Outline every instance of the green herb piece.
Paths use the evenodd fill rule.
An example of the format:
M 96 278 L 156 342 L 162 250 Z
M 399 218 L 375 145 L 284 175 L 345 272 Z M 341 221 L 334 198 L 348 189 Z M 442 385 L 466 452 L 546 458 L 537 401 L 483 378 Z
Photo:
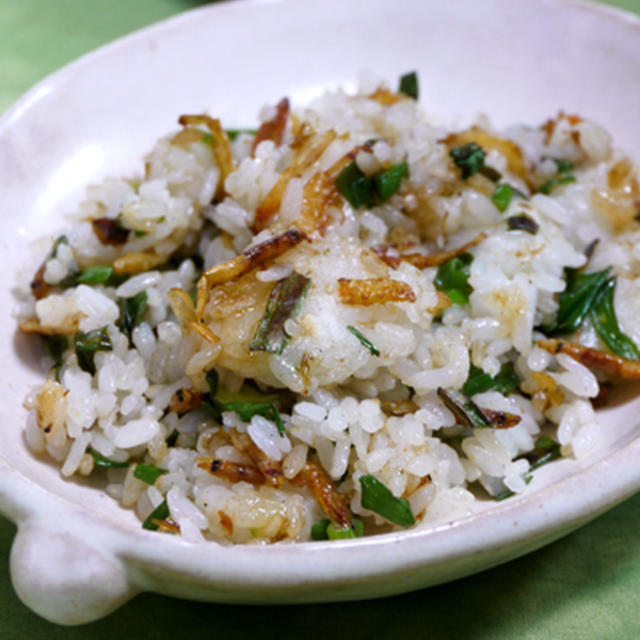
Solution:
M 244 129 L 227 129 L 226 132 L 228 137 L 230 141 L 234 141 L 242 134 L 255 135 L 258 131 L 255 129 L 247 129 L 249 128 Z M 208 144 L 211 144 L 211 138 L 210 134 L 204 134 L 210 138 Z
M 569 173 L 573 168 L 573 164 L 569 161 L 561 159 L 554 159 L 557 168 L 557 172 L 561 174 L 564 173 Z
M 149 233 L 147 231 L 141 230 L 136 230 L 135 229 L 134 234 L 136 238 L 140 238 L 145 236 Z
M 343 169 L 335 179 L 335 185 L 339 191 L 351 205 L 355 209 L 364 206 L 372 206 L 376 201 L 376 187 L 375 180 L 366 176 L 360 169 L 354 160 Z
M 131 343 L 133 329 L 140 323 L 147 309 L 147 294 L 145 290 L 132 297 L 128 298 L 120 298 L 118 301 L 120 312 L 119 318 L 117 319 L 116 324 L 120 331 L 126 335 Z
M 316 541 L 327 540 L 329 539 L 327 528 L 330 523 L 330 519 L 322 519 L 312 525 L 311 530 L 311 538 Z
M 112 275 L 114 271 L 112 266 L 104 265 L 96 265 L 83 270 L 77 275 L 76 280 L 77 283 L 88 284 L 99 284 L 107 282 Z
M 93 375 L 95 372 L 94 358 L 97 351 L 108 351 L 112 350 L 111 342 L 106 327 L 85 333 L 77 332 L 74 336 L 73 343 L 79 366 L 83 370 Z
M 285 429 L 284 424 L 278 410 L 274 404 L 261 402 L 232 402 L 222 405 L 222 410 L 234 411 L 240 419 L 246 422 L 250 421 L 254 415 L 260 415 L 272 421 L 276 424 L 278 431 L 281 436 L 285 434 Z
M 520 191 L 508 184 L 504 183 L 497 186 L 491 198 L 498 209 L 502 212 L 506 211 L 513 197 L 518 197 L 526 199 L 526 196 Z
M 359 330 L 352 326 L 348 324 L 347 328 L 360 342 L 364 347 L 368 349 L 373 356 L 380 356 L 380 352 Z
M 517 388 L 520 382 L 519 376 L 516 373 L 512 363 L 508 362 L 502 365 L 500 371 L 493 377 L 486 373 L 481 369 L 472 364 L 467 379 L 462 388 L 463 395 L 470 396 L 490 390 L 496 390 L 504 395 L 508 394 Z
M 53 335 L 44 335 L 42 336 L 44 344 L 45 352 L 54 362 L 53 366 L 56 370 L 57 374 L 62 362 L 63 353 L 69 348 L 69 342 L 67 336 L 63 335 L 55 334 Z M 58 379 L 59 375 L 56 375 L 56 379 Z
M 439 387 L 436 392 L 445 405 L 462 423 L 467 425 L 472 428 L 487 428 L 492 426 L 491 422 L 480 408 L 470 399 L 464 395 L 454 390 L 446 390 Z
M 497 183 L 502 177 L 501 173 L 492 167 L 488 165 L 484 165 L 479 171 L 479 172 L 490 180 Z
M 409 178 L 408 166 L 406 162 L 401 162 L 385 170 L 380 171 L 373 176 L 380 202 L 385 202 L 394 194 L 398 191 L 402 178 Z
M 384 484 L 371 475 L 362 475 L 359 480 L 362 490 L 361 502 L 363 507 L 376 513 L 396 524 L 406 527 L 411 526 L 416 522 L 409 503 L 406 499 L 395 497 Z
M 400 77 L 398 93 L 404 94 L 416 100 L 417 100 L 419 95 L 418 79 L 416 71 L 412 71 Z
M 453 258 L 441 265 L 438 269 L 434 282 L 435 287 L 447 294 L 454 304 L 466 304 L 469 300 L 469 294 L 473 291 L 472 286 L 468 284 L 468 280 L 470 272 L 470 265 L 473 259 L 472 255 L 468 253 L 464 253 L 459 256 Z
M 507 218 L 507 224 L 510 230 L 521 230 L 531 234 L 536 234 L 539 228 L 538 223 L 530 217 L 523 213 Z
M 281 354 L 291 338 L 286 334 L 284 327 L 287 320 L 296 318 L 311 283 L 310 279 L 294 271 L 286 278 L 278 282 L 272 289 L 263 318 L 258 326 L 249 346 L 249 351 L 265 351 L 271 353 Z
M 569 183 L 572 183 L 576 181 L 576 178 L 572 175 L 565 175 L 563 176 L 553 177 L 545 182 L 539 189 L 540 192 L 547 195 L 551 193 L 557 186 Z
M 590 317 L 594 327 L 599 336 L 614 353 L 624 358 L 636 361 L 640 359 L 640 351 L 631 338 L 621 331 L 615 313 L 613 301 L 616 283 L 616 277 L 611 277 L 601 288 L 590 312 Z
M 49 258 L 53 258 L 56 256 L 58 248 L 63 244 L 69 244 L 68 236 L 64 235 L 60 235 L 62 236 L 57 237 L 53 244 L 52 248 L 49 255 Z
M 143 528 L 149 530 L 156 530 L 159 528 L 158 525 L 153 522 L 153 520 L 165 520 L 170 514 L 169 508 L 166 500 L 164 500 L 157 508 L 152 511 L 150 515 L 146 518 L 142 525 Z
M 161 469 L 152 464 L 137 464 L 134 470 L 134 476 L 144 482 L 150 485 L 154 485 L 157 479 L 162 475 L 168 473 L 166 469 Z
M 101 468 L 124 468 L 128 467 L 129 463 L 127 460 L 122 462 L 109 459 L 103 456 L 94 450 L 92 449 L 88 449 L 88 453 L 93 457 L 94 461 L 94 466 Z
M 506 489 L 497 494 L 491 497 L 496 501 L 501 501 L 516 495 L 514 491 L 504 488 Z M 524 478 L 526 484 L 529 484 L 533 476 L 529 475 Z
M 481 146 L 474 142 L 470 142 L 452 149 L 449 153 L 454 162 L 462 171 L 462 179 L 465 180 L 472 176 L 484 167 L 485 151 Z
M 555 441 L 551 438 L 547 436 L 541 436 L 535 441 L 534 450 L 525 454 L 520 457 L 527 459 L 530 463 L 530 470 L 534 470 L 547 463 L 560 457 L 561 457 L 561 449 L 560 444 Z
M 327 525 L 326 532 L 329 540 L 350 539 L 360 537 L 362 537 L 364 528 L 362 521 L 356 518 L 354 518 L 352 522 L 354 527 L 345 526 L 341 526 L 335 522 L 331 522 Z
M 550 324 L 541 326 L 541 330 L 548 335 L 570 334 L 575 332 L 581 324 L 591 309 L 601 290 L 605 285 L 609 277 L 610 267 L 602 271 L 584 274 L 572 269 L 565 269 L 566 288 L 558 297 L 558 311 L 555 318 Z

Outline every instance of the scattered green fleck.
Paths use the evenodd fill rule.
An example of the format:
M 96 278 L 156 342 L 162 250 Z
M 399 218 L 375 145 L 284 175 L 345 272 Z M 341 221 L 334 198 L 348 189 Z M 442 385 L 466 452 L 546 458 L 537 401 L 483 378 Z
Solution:
M 539 228 L 538 223 L 526 214 L 522 213 L 507 218 L 507 225 L 510 230 L 520 230 L 532 234 L 536 234 Z
M 143 529 L 153 530 L 157 530 L 159 526 L 152 521 L 154 520 L 165 520 L 170 514 L 169 508 L 166 500 L 164 500 L 157 508 L 152 511 L 150 515 L 146 518 L 142 525 Z
M 595 330 L 611 351 L 624 358 L 635 361 L 640 360 L 640 352 L 637 346 L 630 337 L 623 333 L 619 326 L 616 316 L 613 302 L 616 283 L 616 278 L 612 277 L 605 282 L 594 302 L 590 312 L 590 316 Z
M 96 266 L 88 267 L 79 273 L 76 279 L 76 283 L 89 284 L 101 284 L 107 282 L 114 272 L 113 267 L 108 265 L 94 265 Z
M 136 230 L 135 229 L 134 234 L 136 238 L 140 238 L 146 236 L 148 232 L 143 230 Z
M 85 333 L 77 332 L 74 336 L 73 343 L 79 366 L 83 370 L 93 375 L 95 372 L 94 358 L 97 351 L 109 351 L 113 348 L 106 327 Z
M 296 272 L 292 272 L 288 277 L 276 283 L 271 292 L 265 313 L 249 345 L 249 351 L 265 351 L 269 353 L 281 354 L 290 339 L 285 330 L 284 326 L 287 320 L 296 318 L 299 312 L 311 283 L 310 279 Z
M 221 410 L 234 411 L 242 421 L 249 422 L 254 415 L 260 415 L 272 421 L 276 424 L 278 431 L 281 436 L 285 434 L 285 427 L 279 412 L 275 405 L 271 403 L 257 402 L 231 402 L 223 405 Z
M 530 470 L 532 471 L 551 461 L 561 457 L 561 448 L 559 443 L 547 436 L 540 436 L 536 441 L 533 450 L 521 456 L 529 461 L 530 465 Z
M 94 450 L 90 448 L 87 452 L 94 458 L 94 467 L 107 468 L 124 468 L 128 467 L 129 463 L 128 461 L 115 461 L 107 458 L 103 456 Z
M 481 146 L 474 142 L 470 142 L 452 149 L 449 153 L 454 162 L 462 171 L 462 179 L 465 180 L 472 176 L 484 167 L 485 151 Z
M 602 271 L 584 274 L 572 269 L 565 269 L 566 286 L 564 291 L 558 295 L 558 310 L 556 316 L 552 322 L 541 327 L 541 331 L 548 335 L 572 334 L 577 330 L 593 306 L 599 294 L 609 278 L 610 267 Z
M 479 171 L 480 173 L 493 182 L 497 183 L 502 177 L 502 174 L 494 168 L 488 165 L 484 165 Z
M 486 373 L 481 369 L 471 364 L 469 374 L 467 380 L 462 388 L 463 395 L 470 396 L 490 390 L 495 390 L 505 395 L 513 391 L 518 387 L 520 380 L 511 362 L 506 362 L 501 367 L 500 371 L 493 377 Z
M 526 199 L 526 196 L 520 191 L 508 184 L 504 183 L 497 186 L 491 198 L 498 209 L 502 212 L 506 211 L 511 201 L 515 197 Z
M 488 428 L 492 426 L 491 422 L 480 408 L 470 399 L 456 390 L 446 390 L 439 386 L 437 393 L 445 405 L 454 415 L 461 422 L 472 428 Z
M 360 342 L 364 347 L 368 349 L 373 356 L 380 356 L 380 352 L 359 330 L 352 326 L 348 324 L 347 328 Z
M 395 497 L 384 484 L 371 475 L 362 475 L 359 480 L 362 490 L 361 503 L 364 508 L 371 510 L 394 523 L 407 527 L 411 526 L 416 522 L 409 503 L 406 499 Z
M 239 129 L 227 129 L 226 132 L 228 137 L 230 141 L 236 140 L 241 134 L 254 135 L 258 132 L 256 129 L 241 128 Z M 208 144 L 211 144 L 211 136 L 208 134 L 204 134 L 209 136 L 209 140 Z
M 402 162 L 392 166 L 388 169 L 380 171 L 373 176 L 378 194 L 381 202 L 385 202 L 394 194 L 398 191 L 402 178 L 409 178 L 408 166 L 406 162 Z
M 553 159 L 556 164 L 558 174 L 559 173 L 570 173 L 573 169 L 573 164 L 569 161 L 561 159 Z
M 136 464 L 134 471 L 134 476 L 144 482 L 150 485 L 154 485 L 158 478 L 162 475 L 168 473 L 166 469 L 161 469 L 152 464 Z
M 131 343 L 133 329 L 140 323 L 147 309 L 147 294 L 145 290 L 132 297 L 128 298 L 122 298 L 118 299 L 118 305 L 120 310 L 120 314 L 116 324 L 120 331 L 126 335 Z
M 497 494 L 491 497 L 496 501 L 501 501 L 516 495 L 512 490 L 506 489 Z M 524 478 L 526 484 L 529 484 L 533 476 L 529 475 Z
M 404 94 L 416 100 L 418 99 L 419 94 L 418 77 L 416 72 L 412 71 L 403 75 L 400 77 L 398 93 Z
M 551 178 L 544 183 L 539 189 L 540 192 L 547 195 L 551 193 L 557 186 L 569 183 L 572 183 L 576 181 L 576 178 L 572 175 L 564 175 Z
M 361 520 L 354 518 L 353 521 L 353 527 L 345 526 L 341 526 L 335 522 L 331 522 L 327 525 L 326 532 L 329 540 L 349 539 L 353 538 L 362 537 L 364 528 Z
M 453 258 L 441 265 L 438 269 L 434 282 L 435 287 L 439 290 L 447 294 L 454 304 L 466 304 L 469 300 L 469 295 L 473 290 L 471 286 L 468 282 L 470 271 L 470 265 L 473 259 L 472 255 L 468 253 L 464 253 L 459 256 Z
M 69 341 L 66 335 L 53 334 L 55 335 L 44 335 L 42 336 L 44 344 L 45 352 L 53 361 L 53 367 L 56 371 L 56 380 L 59 380 L 59 370 L 62 364 L 62 359 L 64 352 L 69 348 Z
M 327 531 L 327 528 L 330 523 L 330 519 L 322 519 L 312 525 L 311 530 L 311 538 L 316 541 L 325 540 L 329 539 Z

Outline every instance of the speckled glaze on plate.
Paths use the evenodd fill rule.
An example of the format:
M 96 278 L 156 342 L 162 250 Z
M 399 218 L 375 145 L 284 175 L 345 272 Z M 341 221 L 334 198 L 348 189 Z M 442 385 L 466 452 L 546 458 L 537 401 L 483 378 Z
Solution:
M 82 196 L 85 186 L 110 174 L 125 175 L 140 167 L 140 159 L 158 137 L 175 128 L 177 114 L 207 109 L 231 128 L 253 123 L 261 105 L 287 94 L 298 105 L 331 86 L 352 86 L 358 72 L 367 68 L 390 80 L 413 68 L 420 72 L 421 100 L 429 111 L 463 124 L 482 110 L 500 127 L 515 122 L 538 123 L 561 108 L 599 122 L 612 133 L 617 145 L 632 153 L 640 147 L 640 94 L 634 88 L 640 84 L 640 20 L 624 13 L 566 0 L 458 0 L 453 4 L 432 0 L 323 0 L 281 0 L 220 4 L 192 11 L 113 43 L 60 70 L 32 89 L 0 119 L 0 168 L 5 232 L 0 241 L 0 255 L 7 283 L 15 283 L 32 241 L 55 231 Z M 63 624 L 78 624 L 99 618 L 145 589 L 179 597 L 218 602 L 279 603 L 345 600 L 389 595 L 455 579 L 517 557 L 563 536 L 640 489 L 640 404 L 632 387 L 620 391 L 615 404 L 601 414 L 605 435 L 598 449 L 587 460 L 562 460 L 537 471 L 524 496 L 499 503 L 482 503 L 470 517 L 403 532 L 350 541 L 239 547 L 190 544 L 175 537 L 142 530 L 137 519 L 88 482 L 62 480 L 56 467 L 29 454 L 22 436 L 26 415 L 21 405 L 24 394 L 42 380 L 36 347 L 16 330 L 10 286 L 0 292 L 0 325 L 9 339 L 1 342 L 3 444 L 0 453 L 0 511 L 19 524 L 11 555 L 12 583 L 23 602 L 45 618 Z

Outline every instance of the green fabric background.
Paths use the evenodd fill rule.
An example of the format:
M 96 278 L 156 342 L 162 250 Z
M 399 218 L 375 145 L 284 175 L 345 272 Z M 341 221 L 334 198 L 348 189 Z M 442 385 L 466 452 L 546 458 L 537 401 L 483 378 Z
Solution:
M 14 593 L 9 580 L 8 555 L 15 527 L 0 516 L 0 639 L 27 638 L 146 638 L 152 639 L 185 637 L 265 640 L 303 636 L 310 638 L 411 638 L 484 640 L 589 639 L 640 639 L 640 493 L 572 535 L 537 552 L 497 568 L 449 584 L 382 600 L 324 605 L 257 607 L 192 603 L 144 593 L 103 620 L 82 627 L 61 628 L 44 621 L 23 606 Z M 0 0 L 0 112 L 43 76 L 80 55 L 130 31 L 204 3 L 195 0 Z M 640 0 L 606 0 L 608 4 L 640 13 Z

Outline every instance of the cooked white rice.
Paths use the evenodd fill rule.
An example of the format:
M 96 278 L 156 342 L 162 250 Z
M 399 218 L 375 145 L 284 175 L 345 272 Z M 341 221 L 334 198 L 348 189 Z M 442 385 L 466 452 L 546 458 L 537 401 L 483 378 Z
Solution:
M 129 180 L 110 178 L 93 187 L 40 272 L 45 287 L 38 300 L 26 294 L 19 313 L 24 331 L 69 336 L 69 346 L 45 385 L 28 396 L 27 442 L 34 453 L 57 460 L 63 476 L 101 474 L 107 493 L 144 520 L 165 503 L 159 526 L 195 542 L 210 540 L 239 543 L 310 539 L 312 525 L 327 517 L 302 475 L 308 463 L 321 464 L 353 516 L 363 519 L 368 534 L 402 527 L 362 506 L 362 477 L 373 476 L 397 498 L 406 498 L 418 525 L 468 514 L 476 501 L 524 492 L 531 473 L 530 457 L 542 429 L 559 442 L 563 456 L 583 457 L 598 446 L 599 426 L 591 401 L 599 395 L 603 375 L 564 353 L 552 354 L 536 345 L 540 326 L 554 319 L 568 269 L 610 270 L 617 278 L 614 306 L 621 331 L 640 342 L 640 228 L 636 220 L 639 192 L 635 168 L 611 143 L 609 135 L 595 124 L 562 113 L 541 127 L 519 126 L 497 133 L 482 119 L 482 127 L 455 134 L 430 124 L 417 101 L 381 88 L 372 93 L 329 92 L 305 109 L 288 115 L 282 141 L 265 138 L 251 155 L 252 133 L 241 133 L 231 142 L 231 167 L 222 164 L 215 145 L 227 142 L 203 121 L 187 123 L 180 134 L 161 139 L 147 157 L 144 176 Z M 182 310 L 168 303 L 171 289 L 194 293 L 201 268 L 210 269 L 293 228 L 306 232 L 307 239 L 219 285 L 204 286 L 208 300 L 197 318 L 185 299 Z M 506 395 L 490 388 L 472 397 L 481 410 L 509 413 L 518 423 L 508 428 L 472 428 L 443 405 L 442 392 L 461 390 L 473 366 L 494 377 L 510 362 L 520 381 Z M 249 348 L 273 287 L 297 272 L 312 281 L 300 308 L 283 324 L 288 341 L 281 354 Z M 354 207 L 333 186 L 335 165 L 349 153 L 367 178 L 406 161 L 408 174 L 388 201 Z M 438 266 L 419 267 L 397 258 L 405 254 L 429 255 L 461 247 L 482 232 L 487 236 L 470 248 L 469 301 L 454 305 L 434 284 Z M 207 394 L 206 373 L 216 369 L 224 404 L 249 398 L 278 404 L 285 429 L 280 435 L 273 413 L 248 416 L 223 406 L 220 420 L 197 402 L 185 413 L 169 406 L 178 391 Z M 412 296 L 357 303 L 342 295 L 337 279 L 391 281 Z M 473 140 L 485 149 L 485 170 L 464 180 L 449 151 Z M 260 472 L 255 449 L 281 474 L 275 482 L 250 483 L 212 469 L 219 463 Z M 72 336 L 104 328 L 108 346 L 94 353 L 92 369 L 77 358 Z M 73 275 L 95 265 L 111 265 L 128 276 L 121 283 L 79 284 Z M 128 337 L 121 324 L 123 300 L 146 294 L 146 305 Z M 101 242 L 90 221 L 99 218 L 116 222 L 127 238 L 113 245 Z M 318 141 L 328 131 L 332 139 L 309 164 L 292 171 L 307 141 Z M 606 347 L 588 318 L 572 340 L 605 352 Z M 271 218 L 262 226 L 256 213 L 281 182 L 283 187 Z M 500 183 L 518 190 L 502 212 L 491 198 Z M 153 465 L 160 471 L 151 484 L 136 476 L 137 465 Z M 536 232 L 510 228 L 504 220 L 524 214 Z M 546 194 L 539 189 L 548 180 L 569 175 Z M 241 447 L 231 434 L 247 434 L 253 448 Z M 331 179 L 313 193 L 310 185 L 322 175 Z M 590 259 L 584 251 L 595 239 L 599 241 Z M 263 120 L 274 118 L 275 108 L 262 111 Z M 368 349 L 351 327 L 372 343 Z

